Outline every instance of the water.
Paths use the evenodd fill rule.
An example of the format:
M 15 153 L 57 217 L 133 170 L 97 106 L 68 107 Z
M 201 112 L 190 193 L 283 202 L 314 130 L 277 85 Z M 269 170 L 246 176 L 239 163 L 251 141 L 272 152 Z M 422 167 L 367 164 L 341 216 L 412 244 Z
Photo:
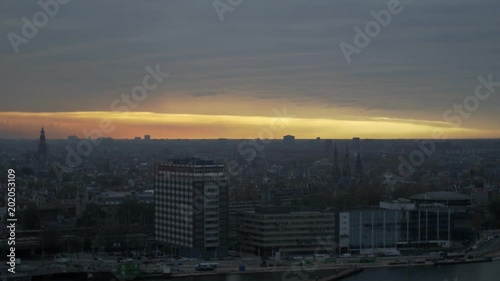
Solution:
M 442 281 L 446 280 L 451 281 L 496 281 L 500 280 L 500 262 L 493 262 L 489 263 L 482 263 L 435 267 L 429 266 L 404 268 L 398 269 L 380 268 L 368 270 L 358 275 L 345 279 L 345 281 L 376 281 L 380 280 L 387 281 Z
M 362 273 L 342 280 L 345 281 L 446 281 L 500 281 L 500 261 L 493 262 L 460 265 L 433 267 L 434 266 L 425 266 L 402 268 L 381 268 L 367 269 Z M 331 275 L 333 271 L 325 271 L 309 272 L 305 271 L 300 275 L 289 273 L 275 272 L 277 273 L 266 273 L 221 275 L 188 277 L 176 278 L 173 280 L 184 281 L 297 281 L 314 280 L 317 275 L 319 278 Z

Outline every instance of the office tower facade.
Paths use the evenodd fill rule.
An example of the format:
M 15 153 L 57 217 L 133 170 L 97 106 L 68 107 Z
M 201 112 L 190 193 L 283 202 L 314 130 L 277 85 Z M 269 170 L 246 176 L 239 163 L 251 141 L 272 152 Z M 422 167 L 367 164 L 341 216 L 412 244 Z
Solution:
M 144 140 L 148 141 L 151 140 L 151 136 L 149 135 L 145 135 L 144 138 Z
M 159 244 L 169 247 L 172 254 L 180 256 L 202 258 L 227 255 L 228 223 L 228 183 L 224 171 L 224 165 L 218 165 L 211 161 L 192 159 L 174 160 L 169 163 L 156 165 L 155 178 L 155 234 L 156 240 Z

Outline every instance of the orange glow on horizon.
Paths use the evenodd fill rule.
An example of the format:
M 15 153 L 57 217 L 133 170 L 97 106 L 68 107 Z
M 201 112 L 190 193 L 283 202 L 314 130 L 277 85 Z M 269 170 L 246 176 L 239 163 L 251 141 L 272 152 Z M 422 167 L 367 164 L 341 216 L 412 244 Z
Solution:
M 291 134 L 300 139 L 312 139 L 318 137 L 330 139 L 347 139 L 355 136 L 376 139 L 413 138 L 431 139 L 436 131 L 450 138 L 499 138 L 500 131 L 470 129 L 454 126 L 441 121 L 426 121 L 407 119 L 397 119 L 382 117 L 368 117 L 361 120 L 342 120 L 315 118 L 286 118 L 259 116 L 172 114 L 145 112 L 122 112 L 84 111 L 82 112 L 0 112 L 0 138 L 36 138 L 41 125 L 45 127 L 48 138 L 65 138 L 70 135 L 85 137 L 84 131 L 89 132 L 99 130 L 101 121 L 106 121 L 113 129 L 103 135 L 115 138 L 131 138 L 148 134 L 157 139 L 207 139 L 228 138 L 232 139 L 253 138 L 271 138 L 281 139 L 283 135 Z

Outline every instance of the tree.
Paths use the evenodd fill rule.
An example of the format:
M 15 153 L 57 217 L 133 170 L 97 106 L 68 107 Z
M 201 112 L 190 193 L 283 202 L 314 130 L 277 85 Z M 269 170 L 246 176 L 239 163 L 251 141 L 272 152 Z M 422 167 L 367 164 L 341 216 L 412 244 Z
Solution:
M 90 251 L 92 248 L 92 241 L 90 237 L 86 236 L 83 241 L 83 250 L 86 251 Z
M 117 212 L 117 218 L 120 224 L 131 225 L 137 224 L 140 225 L 150 224 L 154 224 L 154 204 L 149 204 L 139 203 L 136 199 L 132 198 L 123 201 L 118 207 Z
M 30 167 L 28 167 L 24 166 L 21 171 L 23 176 L 24 174 L 25 176 L 30 175 L 34 175 L 34 170 Z
M 77 222 L 77 226 L 92 227 L 98 226 L 100 222 L 104 219 L 105 219 L 106 215 L 100 208 L 98 205 L 92 204 L 88 204 L 85 210 L 78 219 Z
M 496 219 L 498 224 L 499 221 L 500 223 L 500 196 L 496 196 L 498 197 L 494 198 L 490 204 L 489 209 L 492 214 Z
M 69 245 L 71 253 L 72 252 L 77 252 L 81 251 L 83 247 L 83 243 L 79 238 L 75 237 L 68 241 L 68 245 Z
M 26 209 L 21 212 L 22 224 L 23 225 L 25 229 L 38 229 L 40 225 L 40 212 L 35 203 L 29 202 Z
M 118 220 L 121 224 L 131 225 L 137 223 L 141 211 L 140 205 L 137 200 L 133 199 L 126 199 L 119 205 L 116 213 Z
M 57 253 L 58 249 L 60 245 L 60 235 L 57 229 L 53 228 L 48 228 L 48 229 L 43 230 L 41 240 L 42 238 L 43 251 L 45 251 L 51 254 Z

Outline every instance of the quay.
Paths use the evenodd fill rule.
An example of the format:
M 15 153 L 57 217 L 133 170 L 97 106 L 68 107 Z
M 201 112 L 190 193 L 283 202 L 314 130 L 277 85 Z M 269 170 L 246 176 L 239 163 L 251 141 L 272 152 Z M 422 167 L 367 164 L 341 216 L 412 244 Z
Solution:
M 340 272 L 340 273 L 326 277 L 320 279 L 310 280 L 308 281 L 337 281 L 350 276 L 360 273 L 364 271 L 364 268 L 359 268 L 355 267 L 353 268 L 345 269 L 345 270 Z

